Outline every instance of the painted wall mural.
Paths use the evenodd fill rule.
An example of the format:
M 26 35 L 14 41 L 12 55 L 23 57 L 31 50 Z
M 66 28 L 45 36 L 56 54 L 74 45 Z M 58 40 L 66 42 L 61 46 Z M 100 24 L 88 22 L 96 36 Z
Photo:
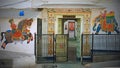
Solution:
M 107 12 L 107 10 L 104 10 L 104 12 L 100 12 L 100 13 L 96 18 L 95 16 L 94 22 L 93 31 L 95 31 L 95 34 L 99 34 L 100 29 L 101 30 L 109 34 L 112 34 L 110 33 L 115 31 L 118 35 L 120 32 L 118 29 L 118 24 L 115 18 L 115 17 L 114 13 L 115 15 L 114 11 Z
M 29 42 L 33 40 L 33 36 L 31 32 L 30 33 L 30 29 L 29 29 L 32 24 L 33 20 L 32 18 L 30 19 L 24 19 L 19 22 L 18 25 L 15 24 L 14 19 L 11 19 L 7 22 L 9 22 L 10 26 L 11 29 L 8 30 L 4 32 L 1 32 L 1 42 L 5 36 L 5 41 L 2 43 L 1 48 L 5 49 L 5 48 L 8 43 L 12 43 L 14 41 L 22 41 L 27 40 L 27 43 L 31 43 Z

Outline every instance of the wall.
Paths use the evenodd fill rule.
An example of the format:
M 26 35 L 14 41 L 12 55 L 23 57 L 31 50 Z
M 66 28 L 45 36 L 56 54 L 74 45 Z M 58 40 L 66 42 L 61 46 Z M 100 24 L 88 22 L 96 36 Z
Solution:
M 107 2 L 106 0 L 106 2 L 102 1 L 104 2 L 97 4 L 100 5 L 105 8 L 98 9 L 100 8 L 95 9 L 97 8 L 92 9 L 91 22 L 91 33 L 94 33 L 93 29 L 92 31 L 93 23 L 93 19 L 100 14 L 100 11 L 107 10 L 107 12 L 114 11 L 115 13 L 115 18 L 118 24 L 118 28 L 120 28 L 120 21 L 119 23 L 120 19 L 120 15 L 119 11 L 120 13 L 120 8 L 117 6 L 120 6 L 119 2 L 120 4 L 120 1 L 118 0 L 111 0 Z M 106 32 L 101 31 L 98 33 L 102 34 L 106 34 Z M 116 34 L 116 32 L 112 32 L 112 34 Z M 119 30 L 120 32 L 120 29 Z
M 40 16 L 42 19 L 42 26 L 45 26 L 43 27 L 42 28 L 42 34 L 47 34 L 48 30 L 48 18 L 46 17 L 48 17 L 47 13 L 48 15 L 47 10 L 48 9 L 43 9 L 42 13 L 41 11 L 41 16 Z
M 48 24 L 47 21 L 48 23 L 47 16 L 47 11 L 45 10 L 43 10 L 42 14 L 35 9 L 21 9 L 25 11 L 25 16 L 21 17 L 17 14 L 19 14 L 19 10 L 22 10 L 20 9 L 0 9 L 0 32 L 3 31 L 8 30 L 6 29 L 10 29 L 9 24 L 6 23 L 8 23 L 8 19 L 13 18 L 17 19 L 15 20 L 17 21 L 24 18 L 34 18 L 34 22 L 31 27 L 31 30 L 34 35 L 34 31 L 35 33 L 37 29 L 36 25 L 37 27 L 37 17 L 41 18 L 42 16 L 43 22 L 43 26 L 45 27 L 42 27 L 43 31 L 42 32 L 43 34 L 47 34 L 47 28 L 48 30 L 47 25 Z M 20 52 L 28 53 L 33 54 L 34 52 L 34 42 L 33 40 L 30 44 L 26 44 L 26 42 L 22 42 L 24 43 L 22 45 L 19 41 L 16 45 L 15 43 L 8 44 L 7 48 L 5 50 L 9 51 Z M 120 15 L 119 11 L 120 13 L 120 8 L 118 7 L 120 2 L 118 1 L 120 0 L 110 0 L 110 2 L 104 2 L 97 5 L 101 5 L 101 6 L 106 8 L 109 12 L 111 10 L 115 11 L 115 16 L 120 27 L 120 22 L 119 24 L 120 19 Z M 91 20 L 96 16 L 94 15 L 99 15 L 99 10 L 101 9 L 94 9 L 92 11 Z M 3 50 L 1 47 L 0 50 Z M 92 29 L 91 32 L 92 34 Z M 1 45 L 1 41 L 0 43 Z
M 0 33 L 9 29 L 10 29 L 10 25 L 8 21 L 9 19 L 13 18 L 15 22 L 15 24 L 18 24 L 19 21 L 26 18 L 33 18 L 33 22 L 31 28 L 30 29 L 32 34 L 34 35 L 34 33 L 37 33 L 37 26 L 36 28 L 37 24 L 37 18 L 41 18 L 41 12 L 37 11 L 35 10 L 37 9 L 23 9 L 25 13 L 25 16 L 21 16 L 20 18 L 19 14 L 19 10 L 17 9 L 0 9 Z M 0 47 L 0 50 L 8 51 L 17 52 L 21 52 L 25 53 L 34 54 L 34 40 L 28 44 L 27 45 L 27 41 L 22 42 L 18 41 L 17 40 L 16 45 L 14 41 L 13 43 L 8 43 L 7 47 L 5 48 L 7 49 L 3 49 Z M 2 44 L 2 42 L 0 42 L 0 46 Z
M 93 19 L 100 14 L 100 11 L 107 10 L 107 12 L 112 11 L 116 12 L 115 13 L 115 18 L 118 24 L 118 29 L 120 32 L 120 8 L 117 6 L 120 6 L 119 2 L 120 4 L 120 1 L 116 0 L 112 1 L 114 0 L 110 0 L 110 2 L 106 3 L 108 2 L 104 2 L 98 5 L 101 5 L 105 8 L 98 9 L 94 8 L 93 10 L 92 8 L 91 22 L 91 33 L 96 33 L 92 30 L 93 24 Z M 112 39 L 107 39 L 107 42 L 108 41 L 110 42 L 106 45 L 107 44 L 106 43 L 102 41 L 106 41 L 106 38 L 107 37 L 101 36 L 99 37 L 95 36 L 95 39 L 99 39 L 100 40 L 98 41 L 96 40 L 94 44 L 94 46 L 95 44 L 94 49 L 103 50 L 116 50 L 120 50 L 119 46 L 120 47 L 119 43 L 118 45 L 119 41 L 117 40 L 120 38 L 116 38 L 116 40 L 115 40 L 113 36 L 112 35 Z M 104 31 L 100 30 L 99 34 L 109 34 Z M 115 31 L 110 34 L 117 34 Z M 116 44 L 112 43 L 114 42 L 114 39 L 116 42 Z M 103 40 L 100 41 L 101 38 Z M 108 46 L 107 49 L 106 48 L 107 45 Z
M 30 8 L 26 9 L 15 9 L 9 8 L 11 9 L 0 9 L 0 18 L 35 18 L 33 17 L 37 18 L 35 17 L 41 17 L 41 15 L 40 11 L 37 11 L 37 9 L 28 9 Z M 24 14 L 25 12 L 24 16 L 19 16 L 19 12 L 20 10 L 24 10 Z

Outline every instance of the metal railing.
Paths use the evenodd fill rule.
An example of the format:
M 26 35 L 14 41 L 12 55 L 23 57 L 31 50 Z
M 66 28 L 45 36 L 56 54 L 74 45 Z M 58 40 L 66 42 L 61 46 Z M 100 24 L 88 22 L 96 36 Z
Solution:
M 120 34 L 110 34 L 112 35 L 104 34 L 97 34 L 99 35 L 91 34 L 83 34 L 82 37 L 81 41 L 82 39 L 81 48 L 82 48 L 81 51 L 82 58 L 82 62 L 85 60 L 83 59 L 88 59 L 89 58 L 92 62 L 93 60 L 93 56 L 98 55 L 120 55 L 120 41 L 119 43 L 120 39 Z

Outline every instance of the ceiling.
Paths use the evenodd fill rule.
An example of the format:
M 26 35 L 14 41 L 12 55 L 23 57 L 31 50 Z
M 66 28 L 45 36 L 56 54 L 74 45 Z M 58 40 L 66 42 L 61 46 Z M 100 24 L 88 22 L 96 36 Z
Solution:
M 21 9 L 26 8 L 48 8 L 59 7 L 57 8 L 61 7 L 59 8 L 64 7 L 70 8 L 75 7 L 73 8 L 77 7 L 75 8 L 82 7 L 104 7 L 100 4 L 107 3 L 111 3 L 112 4 L 114 2 L 118 3 L 119 2 L 120 4 L 120 0 L 63 0 L 65 1 L 59 0 L 0 0 L 0 8 L 14 8 L 19 9 L 23 8 Z

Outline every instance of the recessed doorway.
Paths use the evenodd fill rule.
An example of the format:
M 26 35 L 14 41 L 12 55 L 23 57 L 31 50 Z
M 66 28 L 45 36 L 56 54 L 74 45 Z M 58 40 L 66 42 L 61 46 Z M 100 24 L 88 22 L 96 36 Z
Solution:
M 81 32 L 80 34 L 81 28 L 81 18 L 76 18 L 76 16 L 74 15 L 63 15 L 63 18 L 58 18 L 58 26 L 57 24 L 58 28 L 57 26 L 58 32 L 58 34 L 68 34 L 68 61 L 75 62 L 80 60 L 80 50 L 81 52 L 80 46 L 80 42 L 81 44 L 80 40 L 81 36 L 80 38 L 81 34 L 80 36 Z

